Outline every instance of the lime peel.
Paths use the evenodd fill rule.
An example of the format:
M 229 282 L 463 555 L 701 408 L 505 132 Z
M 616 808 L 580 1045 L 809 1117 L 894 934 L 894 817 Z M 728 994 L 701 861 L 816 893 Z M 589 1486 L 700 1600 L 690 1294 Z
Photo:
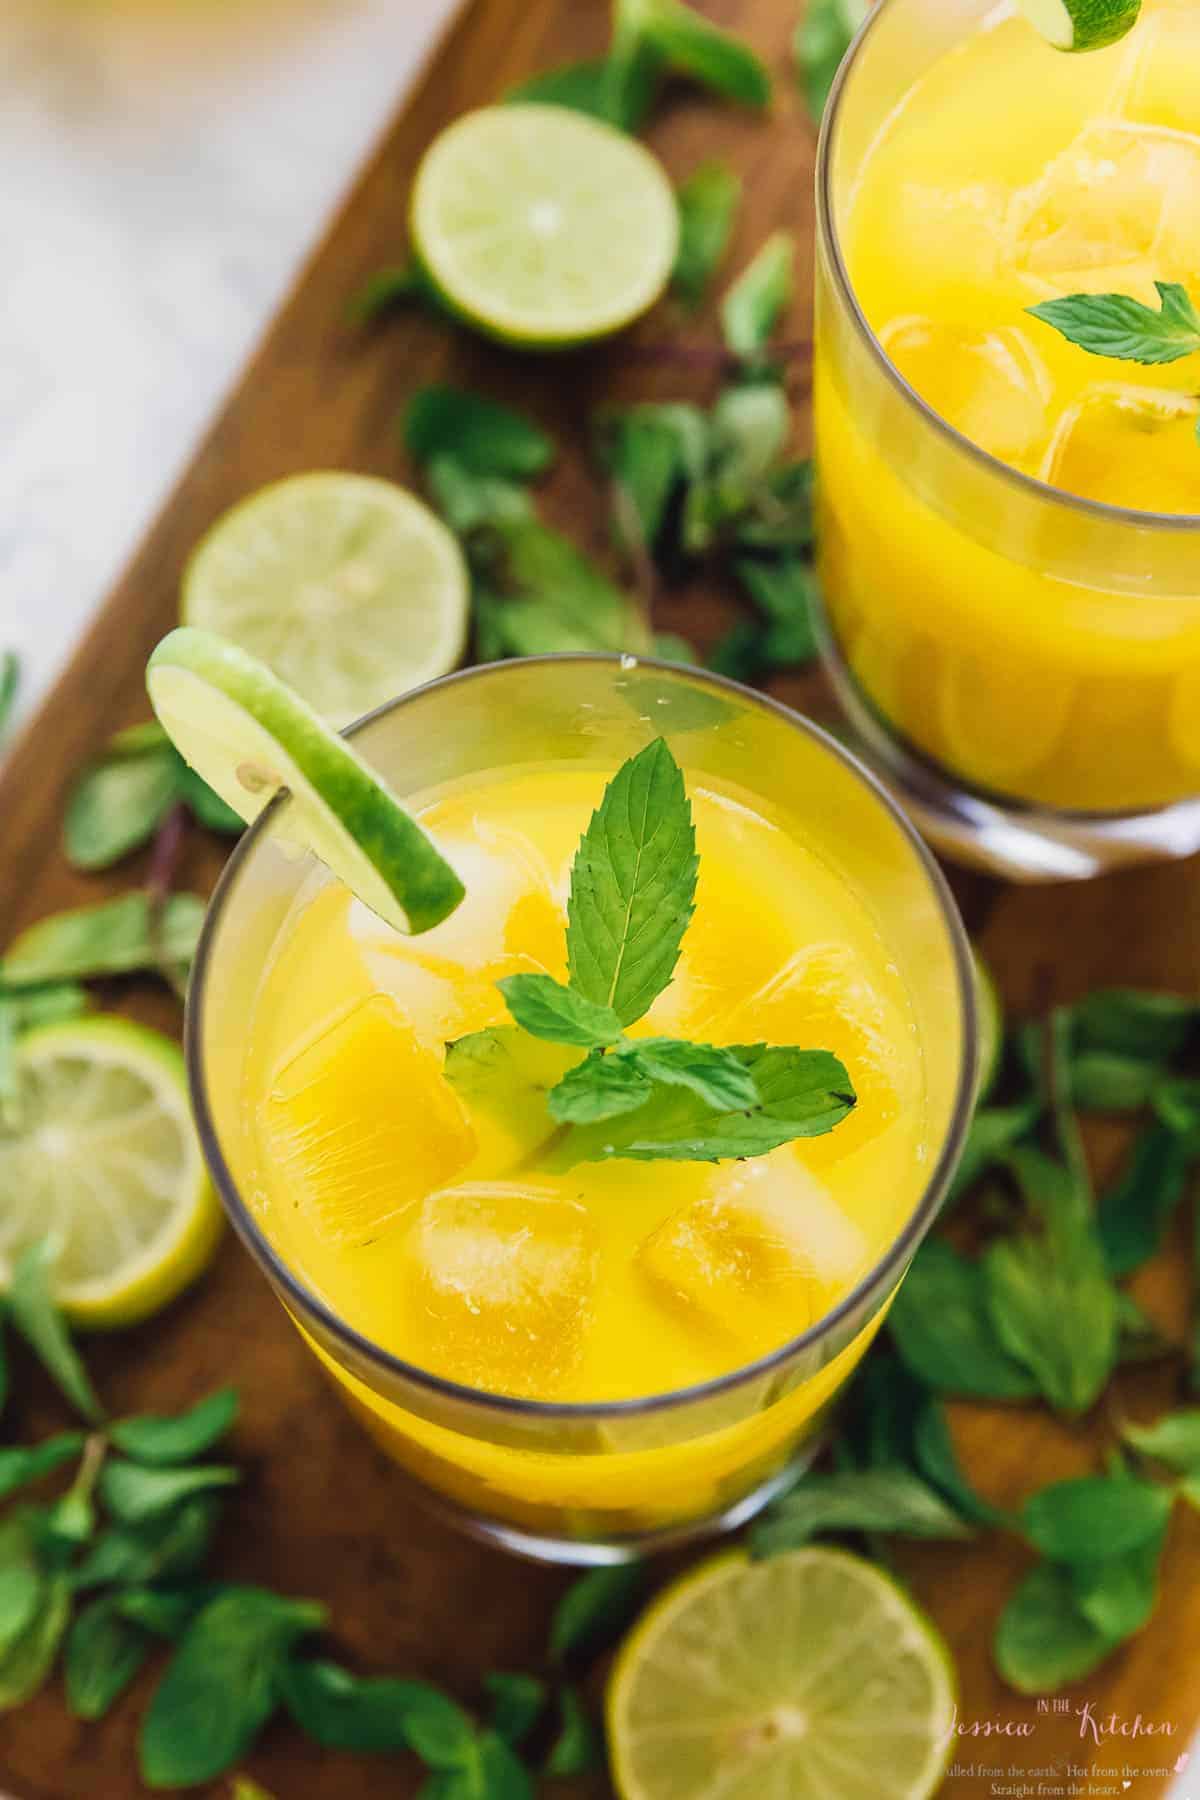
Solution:
M 1054 48 L 1068 52 L 1092 51 L 1110 45 L 1125 37 L 1140 16 L 1141 0 L 1019 0 L 1023 12 L 1044 39 Z

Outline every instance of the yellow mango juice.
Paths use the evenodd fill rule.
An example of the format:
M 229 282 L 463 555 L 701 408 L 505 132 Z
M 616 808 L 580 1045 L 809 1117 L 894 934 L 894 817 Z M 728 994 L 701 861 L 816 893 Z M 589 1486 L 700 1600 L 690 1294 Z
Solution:
M 1121 292 L 1157 306 L 1154 280 L 1183 282 L 1200 301 L 1200 10 L 1186 0 L 1149 0 L 1129 37 L 1101 52 L 1061 55 L 1008 7 L 972 7 L 973 27 L 928 0 L 884 0 L 848 71 L 827 134 L 815 378 L 823 594 L 839 658 L 886 727 L 965 788 L 1071 813 L 1143 812 L 1200 794 L 1200 450 L 1195 439 L 1200 360 L 1153 368 L 1091 356 L 1026 312 L 1036 302 L 1076 292 Z

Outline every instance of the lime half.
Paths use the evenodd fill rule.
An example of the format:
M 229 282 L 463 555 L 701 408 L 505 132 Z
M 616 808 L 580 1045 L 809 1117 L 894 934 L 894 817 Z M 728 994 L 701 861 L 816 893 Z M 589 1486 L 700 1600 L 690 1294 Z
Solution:
M 181 627 L 159 643 L 147 667 L 147 686 L 155 711 L 182 756 L 248 824 L 282 787 L 290 791 L 291 804 L 280 825 L 287 835 L 309 848 L 377 914 L 400 931 L 417 933 L 440 923 L 457 905 L 465 892 L 456 874 L 382 781 L 344 741 L 262 663 L 215 634 Z
M 15 1099 L 0 1117 L 0 1281 L 6 1284 L 20 1251 L 48 1235 L 57 1243 L 56 1296 L 75 1324 L 100 1328 L 128 1326 L 160 1309 L 205 1268 L 218 1242 L 222 1215 L 206 1176 L 190 1113 L 182 1055 L 169 1039 L 120 1019 L 99 1017 L 32 1030 L 15 1047 Z
M 949 1652 L 935 1630 L 900 1587 L 872 1564 L 839 1550 L 814 1546 L 754 1564 L 740 1551 L 720 1556 L 670 1586 L 642 1619 L 617 1658 L 608 1692 L 608 1721 L 614 1778 L 622 1800 L 689 1800 L 720 1794 L 720 1800 L 761 1800 L 768 1795 L 800 1800 L 928 1800 L 942 1779 L 951 1751 L 955 1684 Z
M 679 230 L 678 212 L 669 178 L 654 156 L 636 141 L 606 123 L 556 105 L 507 104 L 467 114 L 445 130 L 426 153 L 416 176 L 411 205 L 413 245 L 426 271 L 450 306 L 469 322 L 504 341 L 541 346 L 567 345 L 614 332 L 645 311 L 665 289 L 675 261 Z
M 401 693 L 446 673 L 462 659 L 468 630 L 470 577 L 456 538 L 422 501 L 391 481 L 332 471 L 295 476 L 261 489 L 224 514 L 201 541 L 188 563 L 183 580 L 182 617 L 184 624 L 221 633 L 261 659 L 334 725 L 342 727 Z
M 1125 36 L 1137 20 L 1141 9 L 1141 0 L 1019 0 L 1022 9 L 1030 21 L 1050 45 L 1064 51 L 1090 51 L 1112 44 Z
M 993 1088 L 998 1072 L 1003 1045 L 1004 1017 L 998 989 L 990 969 L 977 946 L 972 945 L 972 953 L 975 976 L 978 1023 L 978 1063 L 977 1104 L 981 1104 Z

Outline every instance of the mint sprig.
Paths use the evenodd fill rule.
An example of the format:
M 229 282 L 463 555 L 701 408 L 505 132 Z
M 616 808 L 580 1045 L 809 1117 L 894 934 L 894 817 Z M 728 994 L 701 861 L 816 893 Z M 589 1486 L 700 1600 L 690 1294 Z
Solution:
M 1200 350 L 1200 315 L 1182 284 L 1155 281 L 1161 304 L 1158 310 L 1130 296 L 1115 293 L 1097 294 L 1080 293 L 1046 301 L 1027 309 L 1031 315 L 1053 326 L 1070 342 L 1092 354 L 1149 365 L 1168 364 Z
M 578 848 L 571 874 L 567 938 L 569 978 L 565 985 L 547 974 L 517 974 L 497 984 L 518 1030 L 478 1032 L 447 1047 L 446 1077 L 477 1105 L 490 1102 L 510 1118 L 543 1108 L 548 1125 L 535 1154 L 543 1167 L 559 1169 L 616 1156 L 639 1160 L 718 1160 L 763 1154 L 785 1142 L 831 1130 L 856 1103 L 845 1067 L 827 1051 L 762 1045 L 725 1047 L 663 1037 L 628 1038 L 624 1029 L 642 1018 L 672 978 L 694 903 L 698 866 L 691 809 L 681 771 L 664 740 L 659 739 L 628 760 L 611 780 Z M 549 1084 L 520 1050 L 522 1032 L 535 1039 L 588 1052 Z

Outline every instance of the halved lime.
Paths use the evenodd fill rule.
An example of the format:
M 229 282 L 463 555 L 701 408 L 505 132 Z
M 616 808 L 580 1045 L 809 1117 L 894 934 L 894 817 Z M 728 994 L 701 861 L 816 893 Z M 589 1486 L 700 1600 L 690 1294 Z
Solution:
M 462 658 L 468 629 L 469 578 L 463 554 L 451 532 L 419 498 L 389 481 L 331 470 L 288 478 L 258 490 L 222 516 L 194 550 L 183 578 L 182 619 L 185 624 L 221 633 L 261 659 L 329 721 L 340 728 L 401 693 L 450 671 Z
M 645 1615 L 619 1654 L 608 1688 L 608 1726 L 615 1784 L 623 1800 L 690 1800 L 719 1794 L 722 1800 L 760 1800 L 771 1794 L 794 1800 L 927 1800 L 940 1784 L 951 1750 L 955 1679 L 949 1652 L 935 1629 L 898 1585 L 871 1563 L 840 1550 L 812 1546 L 755 1564 L 739 1551 L 716 1557 L 670 1586 Z
M 664 291 L 675 261 L 680 226 L 671 182 L 654 156 L 628 135 L 598 120 L 556 105 L 506 104 L 467 114 L 448 127 L 429 148 L 417 172 L 411 203 L 411 238 L 424 269 L 451 307 L 476 327 L 507 342 L 545 346 L 575 343 L 614 332 L 644 312 Z
M 977 946 L 972 945 L 972 953 L 975 973 L 978 1027 L 978 1060 L 977 1105 L 984 1101 L 994 1085 L 998 1071 L 1003 1046 L 1004 1016 L 998 989 L 990 969 Z
M 1112 44 L 1125 36 L 1137 20 L 1141 9 L 1141 0 L 1019 0 L 1022 9 L 1031 22 L 1051 46 L 1064 51 L 1090 51 Z
M 14 1053 L 16 1086 L 13 1102 L 0 1117 L 0 1282 L 6 1284 L 17 1256 L 29 1245 L 50 1235 L 59 1249 L 55 1272 L 57 1298 L 76 1325 L 99 1328 L 128 1326 L 158 1310 L 205 1269 L 218 1242 L 222 1214 L 207 1178 L 192 1121 L 182 1057 L 176 1045 L 159 1034 L 118 1018 L 95 1018 L 39 1028 L 20 1038 Z
M 379 777 L 309 706 L 258 660 L 217 635 L 181 627 L 159 643 L 147 666 L 147 688 L 156 714 L 183 758 L 249 824 L 282 787 L 290 791 L 291 806 L 283 828 L 315 853 L 371 909 L 401 932 L 417 934 L 441 922 L 458 904 L 465 892 L 457 875 Z

